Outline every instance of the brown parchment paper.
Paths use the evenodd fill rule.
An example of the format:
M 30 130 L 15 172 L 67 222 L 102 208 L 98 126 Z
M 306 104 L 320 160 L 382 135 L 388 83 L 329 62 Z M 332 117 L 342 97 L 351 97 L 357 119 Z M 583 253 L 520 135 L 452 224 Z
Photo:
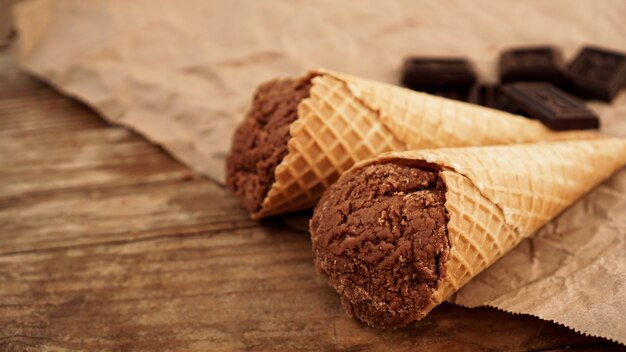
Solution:
M 55 85 L 61 91 L 85 101 L 109 121 L 133 128 L 197 171 L 222 182 L 224 175 L 224 160 L 235 125 L 243 118 L 258 83 L 276 76 L 297 75 L 312 67 L 324 67 L 389 82 L 397 82 L 402 58 L 411 55 L 469 56 L 485 81 L 496 81 L 498 52 L 509 46 L 551 43 L 560 46 L 569 60 L 581 46 L 588 43 L 626 51 L 626 2 L 622 1 L 359 1 L 341 2 L 329 0 L 305 1 L 277 0 L 273 1 L 57 0 L 32 0 L 16 5 L 14 12 L 20 42 L 18 55 L 24 68 Z M 450 301 L 467 306 L 488 305 L 512 312 L 532 314 L 585 332 L 626 343 L 626 173 L 624 169 L 465 286 Z M 610 104 L 591 102 L 591 107 L 601 115 L 603 133 L 626 137 L 626 96 L 624 92 Z

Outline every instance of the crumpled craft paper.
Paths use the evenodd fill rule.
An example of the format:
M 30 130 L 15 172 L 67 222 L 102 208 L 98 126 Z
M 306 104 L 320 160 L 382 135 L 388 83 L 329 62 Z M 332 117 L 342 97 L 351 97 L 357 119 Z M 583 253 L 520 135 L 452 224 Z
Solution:
M 569 60 L 583 44 L 593 44 L 626 51 L 626 2 L 618 1 L 385 1 L 339 2 L 328 0 L 306 2 L 282 0 L 268 2 L 254 1 L 78 0 L 32 0 L 18 4 L 13 11 L 20 41 L 18 58 L 25 69 L 46 80 L 65 93 L 86 102 L 109 121 L 130 127 L 161 146 L 195 170 L 222 182 L 224 177 L 224 161 L 235 126 L 245 114 L 257 84 L 277 76 L 297 75 L 312 67 L 324 67 L 389 82 L 397 82 L 402 58 L 411 55 L 466 56 L 474 62 L 482 79 L 496 81 L 498 53 L 508 46 L 551 43 L 561 47 Z M 560 323 L 579 331 L 626 343 L 626 214 L 626 170 L 621 171 L 462 288 L 450 301 L 469 307 L 487 305 L 517 313 L 526 313 Z M 602 116 L 602 132 L 626 137 L 626 93 L 622 93 L 612 104 L 591 103 L 591 107 Z

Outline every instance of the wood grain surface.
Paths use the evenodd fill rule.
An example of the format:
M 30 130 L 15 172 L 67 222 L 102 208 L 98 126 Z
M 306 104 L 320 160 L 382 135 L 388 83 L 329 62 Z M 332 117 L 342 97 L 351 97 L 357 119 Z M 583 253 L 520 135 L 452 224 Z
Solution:
M 344 315 L 338 297 L 314 271 L 308 233 L 292 229 L 283 219 L 253 222 L 221 185 L 197 176 L 156 147 L 124 128 L 108 125 L 82 104 L 56 93 L 46 85 L 20 71 L 7 49 L 0 51 L 0 351 L 254 351 L 258 350 L 427 351 L 584 351 L 623 350 L 620 346 L 599 338 L 584 336 L 564 327 L 529 316 L 509 314 L 492 309 L 468 309 L 445 304 L 434 310 L 426 319 L 394 332 L 374 330 Z

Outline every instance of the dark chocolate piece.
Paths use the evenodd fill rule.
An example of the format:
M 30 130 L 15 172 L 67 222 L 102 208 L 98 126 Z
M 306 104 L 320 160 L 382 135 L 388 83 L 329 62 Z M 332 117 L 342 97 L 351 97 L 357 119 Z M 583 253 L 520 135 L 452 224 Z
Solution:
M 490 108 L 504 111 L 517 114 L 521 114 L 516 104 L 506 96 L 500 93 L 500 85 L 494 84 L 482 84 L 480 85 L 475 85 L 470 92 L 468 101 L 471 103 L 484 106 Z
M 498 99 L 498 85 L 486 84 L 481 84 L 473 86 L 470 92 L 468 102 L 475 104 L 480 105 L 491 108 L 497 109 L 499 108 Z
M 577 56 L 570 65 L 568 70 L 569 76 L 573 86 L 573 92 L 585 98 L 598 99 L 606 101 L 611 101 L 626 82 L 626 54 L 594 47 L 585 47 Z
M 389 163 L 378 165 L 371 165 L 343 177 L 325 192 L 315 210 L 310 225 L 312 245 L 317 269 L 326 276 L 330 284 L 341 295 L 343 305 L 347 312 L 374 327 L 389 328 L 401 327 L 415 320 L 432 301 L 434 291 L 440 278 L 445 275 L 445 266 L 450 247 L 448 239 L 447 225 L 449 220 L 445 205 L 446 186 L 437 171 Z
M 500 81 L 504 83 L 521 81 L 528 82 L 549 82 L 562 87 L 567 81 L 564 62 L 560 51 L 553 47 L 545 46 L 547 47 L 538 47 L 516 48 L 505 51 L 501 54 L 499 66 L 500 74 Z
M 497 91 L 496 109 L 500 110 L 514 114 L 520 115 L 524 115 L 524 112 L 520 108 L 519 104 L 518 104 L 508 96 L 502 92 L 502 86 L 500 86 Z
M 451 99 L 462 101 L 469 101 L 470 91 L 471 93 L 472 88 L 468 87 L 454 87 L 445 89 L 441 88 L 432 89 L 434 88 L 429 88 L 422 90 L 426 93 Z
M 448 89 L 454 87 L 468 87 L 476 82 L 477 77 L 474 68 L 467 60 L 460 58 L 423 58 L 416 57 L 405 60 L 402 72 L 402 83 L 405 87 L 419 91 L 423 91 L 429 88 L 433 89 L 438 88 Z
M 583 104 L 575 98 L 564 92 L 558 88 L 548 83 L 516 83 L 505 85 L 501 89 L 501 93 L 515 103 L 521 112 L 525 115 L 539 120 L 551 129 L 558 130 L 583 129 L 599 128 L 599 120 L 597 116 Z

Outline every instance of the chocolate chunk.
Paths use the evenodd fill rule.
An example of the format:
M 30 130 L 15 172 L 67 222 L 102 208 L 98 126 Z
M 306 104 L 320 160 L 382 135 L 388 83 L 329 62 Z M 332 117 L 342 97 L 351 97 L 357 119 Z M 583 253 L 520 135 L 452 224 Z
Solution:
M 599 128 L 599 120 L 597 116 L 583 104 L 575 98 L 552 85 L 548 83 L 516 83 L 507 85 L 501 88 L 502 94 L 510 99 L 524 115 L 538 119 L 551 129 L 560 130 Z
M 451 99 L 463 101 L 468 101 L 473 83 L 476 82 L 476 74 L 471 64 L 466 59 L 448 58 L 422 58 L 416 57 L 407 59 L 403 65 L 402 78 L 402 84 L 408 88 Z
M 569 66 L 568 71 L 570 79 L 572 82 L 574 93 L 586 98 L 597 99 L 607 101 L 611 101 L 626 82 L 626 54 L 604 49 L 592 47 L 585 47 L 577 56 Z
M 512 99 L 507 95 L 502 92 L 502 86 L 497 89 L 496 109 L 519 115 L 524 115 L 524 111 L 521 110 L 519 105 Z
M 438 88 L 449 89 L 453 87 L 465 87 L 467 88 L 476 82 L 476 74 L 474 69 L 470 63 L 466 60 L 461 58 L 425 58 L 416 57 L 405 60 L 403 67 L 401 80 L 403 85 L 408 88 L 420 91 Z
M 521 81 L 530 82 L 534 81 L 543 82 L 549 82 L 559 86 L 563 86 L 567 82 L 564 64 L 561 53 L 558 49 L 551 47 L 529 47 L 527 48 L 516 48 L 508 50 L 502 53 L 500 59 L 500 81 L 504 83 Z
M 422 91 L 434 95 L 456 100 L 463 101 L 469 101 L 470 93 L 472 89 L 471 87 L 455 87 L 451 88 L 446 88 L 448 89 L 440 88 L 427 88 Z
M 520 112 L 516 104 L 506 96 L 500 93 L 500 85 L 496 84 L 482 84 L 478 85 L 475 85 L 470 92 L 468 102 L 490 108 L 504 111 L 512 113 L 519 114 Z
M 498 85 L 486 84 L 481 84 L 473 86 L 470 92 L 468 102 L 475 104 L 480 105 L 491 108 L 497 109 L 499 108 L 498 99 L 498 89 L 499 89 Z

